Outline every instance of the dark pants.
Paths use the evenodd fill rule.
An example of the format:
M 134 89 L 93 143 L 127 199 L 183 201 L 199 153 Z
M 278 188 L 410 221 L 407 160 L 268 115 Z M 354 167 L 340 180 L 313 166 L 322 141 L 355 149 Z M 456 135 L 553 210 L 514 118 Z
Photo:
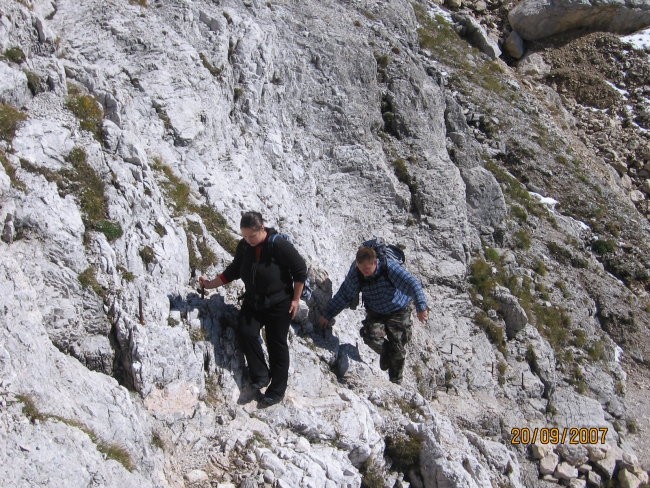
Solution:
M 290 317 L 289 313 L 290 301 L 286 300 L 267 309 L 257 310 L 244 302 L 238 319 L 238 332 L 241 346 L 247 361 L 251 382 L 254 383 L 268 377 L 272 378 L 271 383 L 264 394 L 284 396 L 288 381 L 288 373 L 290 361 L 289 349 L 287 340 L 290 323 Z M 269 357 L 269 367 L 266 363 L 261 343 L 260 332 L 262 327 L 265 327 L 266 344 Z
M 411 340 L 411 330 L 412 322 L 411 317 L 412 309 L 410 305 L 395 313 L 384 315 L 367 310 L 361 333 L 364 342 L 376 352 L 382 356 L 380 363 L 385 363 L 391 381 L 401 381 L 406 354 L 406 344 Z

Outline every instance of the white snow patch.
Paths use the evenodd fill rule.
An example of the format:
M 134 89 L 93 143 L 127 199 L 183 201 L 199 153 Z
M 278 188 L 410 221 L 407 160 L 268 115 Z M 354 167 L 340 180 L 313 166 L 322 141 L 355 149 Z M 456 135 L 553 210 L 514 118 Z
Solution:
M 611 82 L 606 80 L 605 82 L 611 87 L 624 97 L 627 98 L 629 97 L 629 92 L 616 86 L 616 85 Z
M 532 196 L 539 200 L 541 204 L 547 205 L 550 209 L 555 210 L 555 206 L 559 203 L 558 201 L 554 199 L 549 197 L 545 197 L 540 194 L 533 192 L 529 192 L 531 196 Z
M 648 51 L 650 51 L 650 28 L 625 36 L 621 36 L 621 40 L 630 44 L 637 49 Z
M 624 353 L 623 349 L 619 346 L 617 345 L 615 348 L 614 353 L 615 351 L 615 360 L 617 363 L 621 361 L 620 360 Z

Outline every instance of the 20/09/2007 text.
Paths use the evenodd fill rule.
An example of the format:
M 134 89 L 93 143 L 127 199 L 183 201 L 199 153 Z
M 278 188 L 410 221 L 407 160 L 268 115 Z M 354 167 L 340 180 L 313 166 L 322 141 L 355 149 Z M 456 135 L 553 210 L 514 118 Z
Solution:
M 526 445 L 538 443 L 543 444 L 563 444 L 567 442 L 570 444 L 605 444 L 608 427 L 602 427 L 546 427 L 536 428 L 511 428 L 511 444 L 515 445 L 522 444 Z

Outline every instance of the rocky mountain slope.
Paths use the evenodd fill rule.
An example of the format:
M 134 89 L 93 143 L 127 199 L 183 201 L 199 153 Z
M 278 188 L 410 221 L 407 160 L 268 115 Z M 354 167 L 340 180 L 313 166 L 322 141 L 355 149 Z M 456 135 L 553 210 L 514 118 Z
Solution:
M 3 224 L 0 267 L 0 466 L 1 485 L 182 487 L 235 486 L 394 486 L 465 487 L 638 486 L 648 482 L 648 387 L 650 380 L 649 224 L 648 56 L 611 34 L 575 32 L 527 43 L 521 59 L 480 52 L 468 18 L 480 21 L 487 36 L 483 51 L 510 37 L 507 2 L 450 2 L 444 8 L 426 1 L 136 1 L 0 0 L 0 220 Z M 288 233 L 310 263 L 314 292 L 290 332 L 292 362 L 288 394 L 282 404 L 258 410 L 233 330 L 241 286 L 236 283 L 203 298 L 195 288 L 198 275 L 218 273 L 231 260 L 242 210 L 259 209 L 272 225 Z M 415 324 L 404 384 L 393 386 L 357 333 L 362 311 L 345 311 L 328 332 L 313 328 L 319 311 L 343 279 L 358 244 L 374 234 L 405 246 L 408 268 L 422 280 L 433 311 L 427 324 Z

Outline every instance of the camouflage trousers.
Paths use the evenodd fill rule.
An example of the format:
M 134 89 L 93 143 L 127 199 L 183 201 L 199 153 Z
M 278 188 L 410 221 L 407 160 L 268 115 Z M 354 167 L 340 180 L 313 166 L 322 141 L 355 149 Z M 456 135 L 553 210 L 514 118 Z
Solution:
M 411 339 L 412 315 L 412 306 L 409 305 L 400 311 L 386 315 L 377 314 L 368 310 L 365 318 L 362 322 L 363 326 L 360 332 L 365 343 L 372 349 L 380 355 L 380 366 L 382 370 L 388 370 L 391 382 L 399 383 L 402 379 L 402 372 L 406 355 L 406 345 Z

